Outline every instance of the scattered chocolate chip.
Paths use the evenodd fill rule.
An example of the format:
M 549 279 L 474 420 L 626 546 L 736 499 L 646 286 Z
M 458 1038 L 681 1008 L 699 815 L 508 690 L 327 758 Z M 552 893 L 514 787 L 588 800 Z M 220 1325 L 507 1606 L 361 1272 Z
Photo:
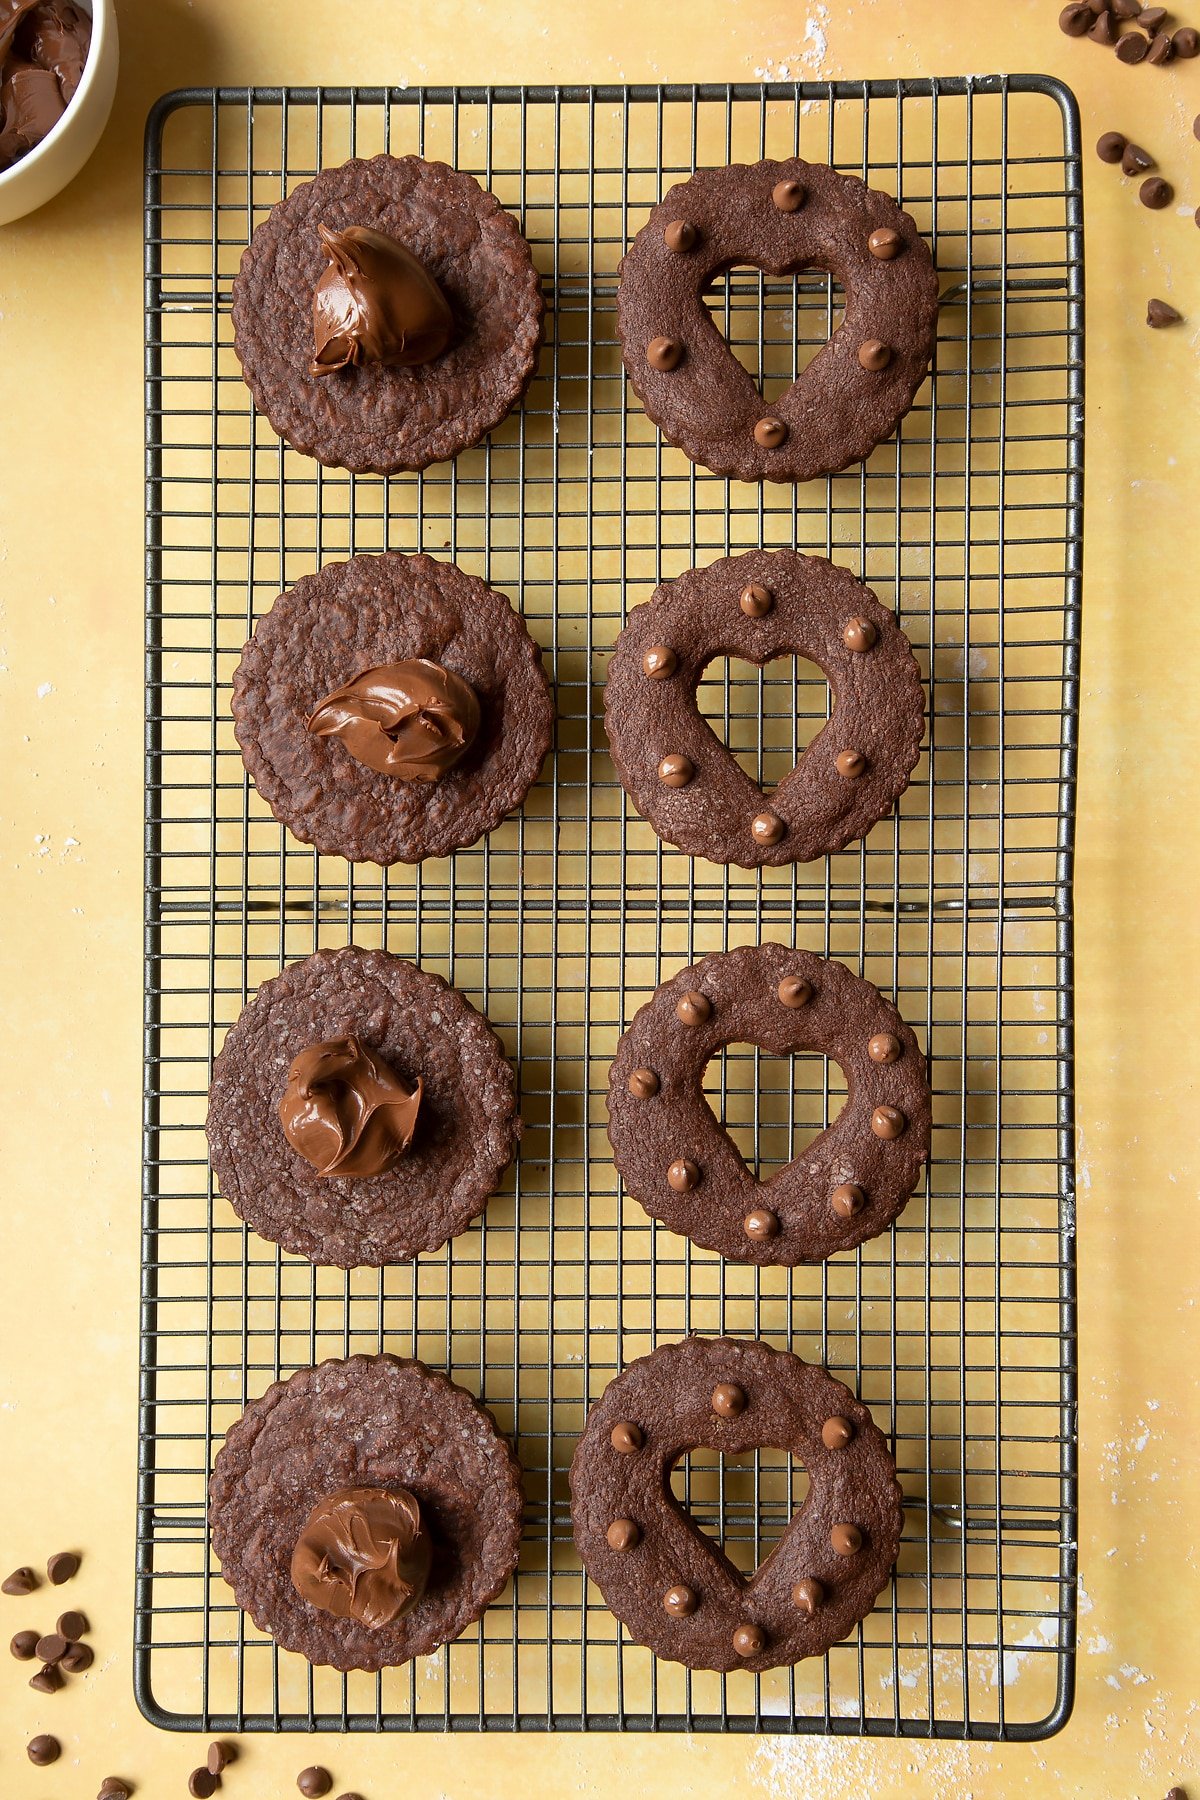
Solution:
M 1173 1786 L 1166 1795 L 1165 1800 L 1187 1800 L 1187 1796 L 1184 1790 L 1178 1786 Z
M 1184 27 L 1175 31 L 1172 38 L 1174 54 L 1181 59 L 1190 60 L 1200 54 L 1200 32 L 1191 27 Z
M 1137 30 L 1121 36 L 1116 45 L 1116 56 L 1123 64 L 1136 65 L 1145 59 L 1150 46 L 1150 40 Z
M 71 1642 L 75 1642 L 88 1634 L 90 1627 L 86 1616 L 81 1611 L 71 1610 L 60 1615 L 56 1623 L 56 1632 Z
M 39 1634 L 35 1630 L 27 1629 L 16 1632 L 10 1642 L 10 1652 L 16 1660 L 28 1661 L 34 1657 Z
M 1170 304 L 1160 299 L 1152 298 L 1147 305 L 1146 323 L 1153 329 L 1159 329 L 1181 321 L 1182 314 Z
M 1122 170 L 1125 175 L 1132 176 L 1145 173 L 1156 166 L 1154 158 L 1144 149 L 1131 141 L 1126 146 L 1121 159 Z
M 36 1647 L 36 1655 L 45 1664 L 58 1664 L 70 1647 L 68 1639 L 59 1633 L 45 1635 L 39 1638 Z
M 63 1686 L 63 1678 L 57 1666 L 49 1665 L 40 1669 L 30 1680 L 28 1684 L 30 1688 L 37 1692 L 49 1695 L 57 1692 Z
M 1161 177 L 1153 176 L 1144 181 L 1139 187 L 1139 199 L 1144 206 L 1153 210 L 1161 210 L 1170 204 L 1174 197 L 1174 191 L 1171 185 Z
M 297 1787 L 306 1800 L 320 1800 L 329 1793 L 333 1785 L 332 1778 L 327 1770 L 319 1766 L 310 1766 L 302 1771 L 297 1778 Z
M 1161 29 L 1166 20 L 1168 15 L 1166 7 L 1162 6 L 1142 7 L 1138 17 L 1138 21 L 1142 28 L 1153 34 Z
M 1112 9 L 1116 17 L 1123 20 L 1136 19 L 1140 14 L 1142 10 L 1141 0 L 1113 0 Z
M 0 1589 L 5 1595 L 18 1597 L 28 1595 L 38 1586 L 38 1579 L 32 1568 L 22 1567 L 13 1571 L 0 1585 Z
M 57 1760 L 61 1753 L 61 1745 L 57 1739 L 47 1734 L 39 1734 L 30 1740 L 27 1746 L 27 1754 L 30 1762 L 39 1767 L 49 1766 Z
M 1104 47 L 1113 47 L 1117 41 L 1117 25 L 1111 14 L 1107 10 L 1095 18 L 1086 34 L 1090 40 Z
M 133 1791 L 129 1784 L 119 1777 L 109 1775 L 105 1777 L 98 1792 L 97 1800 L 129 1800 Z
M 83 1674 L 93 1665 L 94 1653 L 90 1646 L 85 1643 L 72 1643 L 61 1658 L 58 1666 L 67 1674 Z
M 221 1741 L 215 1741 L 209 1745 L 206 1761 L 209 1772 L 218 1776 L 237 1759 L 237 1750 L 234 1745 Z
M 1194 215 L 1194 220 L 1198 227 L 1200 227 L 1200 207 L 1198 207 Z
M 80 1566 L 80 1558 L 76 1553 L 62 1552 L 52 1556 L 47 1563 L 46 1568 L 47 1576 L 53 1585 L 62 1585 L 74 1577 Z
M 1095 15 L 1099 15 L 1111 11 L 1111 0 L 1086 0 L 1090 10 Z
M 1200 115 L 1197 115 L 1193 122 L 1193 135 L 1200 141 Z
M 1164 31 L 1159 31 L 1152 40 L 1146 58 L 1147 62 L 1155 66 L 1165 66 L 1173 60 L 1174 50 L 1171 35 Z
M 197 1767 L 190 1774 L 188 1780 L 188 1793 L 195 1800 L 210 1800 L 215 1793 L 219 1784 L 219 1777 L 215 1776 L 205 1767 Z
M 1088 31 L 1093 21 L 1093 16 L 1088 6 L 1084 4 L 1073 4 L 1065 7 L 1059 14 L 1059 27 L 1067 36 L 1080 37 Z
M 1110 164 L 1116 164 L 1120 162 L 1128 141 L 1124 135 L 1115 131 L 1110 131 L 1103 134 L 1097 142 L 1096 153 L 1103 162 Z
M 362 1796 L 355 1793 L 347 1793 L 337 1797 L 337 1800 L 362 1800 Z

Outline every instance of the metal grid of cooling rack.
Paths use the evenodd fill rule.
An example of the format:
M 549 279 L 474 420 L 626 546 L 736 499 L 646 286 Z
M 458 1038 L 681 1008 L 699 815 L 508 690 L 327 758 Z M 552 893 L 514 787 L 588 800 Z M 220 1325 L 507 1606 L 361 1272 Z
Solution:
M 194 1729 L 727 1729 L 986 1737 L 1040 1737 L 1067 1718 L 1074 1672 L 1075 1374 L 1071 903 L 1081 548 L 1082 268 L 1078 125 L 1071 96 L 1051 80 L 1019 77 L 896 83 L 591 89 L 188 91 L 158 104 L 147 135 L 147 672 L 146 1071 L 142 1412 L 135 1666 L 139 1704 L 157 1724 Z M 755 1334 L 822 1360 L 869 1402 L 894 1443 L 908 1511 L 896 1582 L 852 1638 L 818 1661 L 762 1676 L 690 1674 L 629 1644 L 582 1575 L 571 1543 L 566 1468 L 589 1401 L 630 1358 L 690 1330 Z M 862 468 L 797 490 L 729 485 L 663 446 L 625 385 L 614 327 L 616 261 L 652 202 L 695 167 L 801 151 L 894 192 L 933 244 L 945 292 L 935 370 L 899 434 Z M 619 1033 L 657 981 L 696 955 L 771 935 L 841 958 L 893 995 L 929 1049 L 937 1119 L 928 1179 L 893 1232 L 815 1270 L 735 1268 L 663 1231 L 619 1190 L 603 1130 L 607 1067 Z M 863 575 L 899 614 L 929 681 L 928 750 L 895 816 L 826 864 L 750 873 L 691 862 L 659 843 L 614 782 L 601 727 L 605 658 L 627 609 L 680 569 L 762 543 L 830 554 Z M 560 711 L 556 751 L 521 815 L 454 860 L 383 872 L 350 866 L 290 841 L 247 784 L 230 728 L 228 686 L 243 640 L 279 590 L 326 560 L 385 546 L 451 556 L 510 595 L 547 651 Z M 249 1234 L 209 1183 L 202 1129 L 211 1056 L 248 997 L 287 961 L 346 940 L 383 945 L 443 973 L 489 1013 L 519 1070 L 526 1134 L 520 1160 L 479 1225 L 440 1254 L 382 1271 L 313 1269 Z M 526 1473 L 528 1527 L 516 1581 L 475 1630 L 419 1667 L 344 1677 L 278 1652 L 235 1608 L 206 1546 L 205 1476 L 228 1425 L 272 1380 L 320 1357 L 381 1348 L 419 1355 L 482 1395 L 517 1442 Z M 385 149 L 443 158 L 478 175 L 521 220 L 549 291 L 548 343 L 525 405 L 481 447 L 417 477 L 355 478 L 296 457 L 254 413 L 231 350 L 229 287 L 247 237 L 277 199 L 318 168 Z M 710 1102 L 761 1170 L 795 1154 L 838 1107 L 839 1071 L 817 1058 L 781 1064 L 736 1045 L 710 1067 Z M 713 667 L 703 706 L 765 786 L 778 781 L 828 712 L 825 682 L 803 665 Z M 726 336 L 772 397 L 837 322 L 839 291 L 818 271 L 780 281 L 737 269 L 711 295 Z M 697 1455 L 676 1473 L 677 1491 L 743 1568 L 760 1561 L 804 1491 L 804 1472 L 769 1452 L 741 1464 Z

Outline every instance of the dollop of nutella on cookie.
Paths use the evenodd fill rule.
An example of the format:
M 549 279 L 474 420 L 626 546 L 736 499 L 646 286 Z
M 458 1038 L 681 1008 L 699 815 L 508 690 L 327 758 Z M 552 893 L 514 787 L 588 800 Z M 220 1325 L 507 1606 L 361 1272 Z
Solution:
M 289 1144 L 322 1176 L 367 1177 L 386 1173 L 411 1146 L 424 1088 L 420 1077 L 412 1090 L 385 1062 L 352 1035 L 310 1045 L 293 1060 L 278 1115 Z
M 458 762 L 476 738 L 481 718 L 478 698 L 468 683 L 453 672 L 428 659 L 414 659 L 367 669 L 324 699 L 307 720 L 307 729 L 317 736 L 338 736 L 357 760 L 376 771 L 399 779 L 435 781 Z
M 309 372 L 316 378 L 367 362 L 412 368 L 432 361 L 444 353 L 453 331 L 453 316 L 445 296 L 422 262 L 397 240 L 370 227 L 355 226 L 338 232 L 322 224 L 317 228 L 329 262 L 317 283 L 313 299 L 315 354 Z
M 426 1589 L 433 1550 L 417 1499 L 408 1489 L 365 1486 L 339 1490 L 316 1503 L 293 1550 L 290 1569 L 293 1585 L 305 1600 L 339 1618 L 349 1618 L 373 1631 L 390 1624 L 414 1607 Z
M 57 124 L 78 87 L 90 45 L 92 26 L 89 16 L 68 0 L 0 0 L 0 170 L 6 169 L 42 141 Z

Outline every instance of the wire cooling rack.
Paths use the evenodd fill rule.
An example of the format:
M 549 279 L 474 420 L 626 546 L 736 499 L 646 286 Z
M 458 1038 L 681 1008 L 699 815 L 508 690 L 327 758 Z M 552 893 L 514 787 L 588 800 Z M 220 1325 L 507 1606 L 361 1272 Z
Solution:
M 1072 97 L 1050 79 L 1016 77 L 897 83 L 588 89 L 185 91 L 155 107 L 147 136 L 147 668 L 146 1069 L 142 1416 L 136 1631 L 137 1698 L 155 1723 L 194 1729 L 726 1729 L 1018 1738 L 1049 1734 L 1070 1713 L 1075 1639 L 1075 1336 L 1071 901 L 1081 549 L 1082 267 L 1078 125 Z M 896 1580 L 854 1636 L 821 1659 L 760 1676 L 690 1673 L 629 1644 L 581 1571 L 571 1542 L 566 1469 L 589 1402 L 630 1358 L 691 1331 L 755 1334 L 823 1361 L 869 1403 L 894 1444 L 908 1511 Z M 623 378 L 613 314 L 617 260 L 654 201 L 693 168 L 800 151 L 894 192 L 934 246 L 944 294 L 935 372 L 897 435 L 858 470 L 796 489 L 727 484 L 663 445 Z M 891 993 L 930 1051 L 936 1121 L 928 1180 L 893 1231 L 817 1269 L 735 1267 L 663 1230 L 619 1189 L 604 1133 L 607 1069 L 619 1034 L 658 981 L 695 956 L 767 936 L 838 957 Z M 827 863 L 751 873 L 692 861 L 661 845 L 615 783 L 600 722 L 607 655 L 628 607 L 687 566 L 764 543 L 835 556 L 899 612 L 929 682 L 928 750 L 894 817 Z M 275 824 L 246 780 L 230 727 L 229 681 L 244 639 L 281 589 L 329 560 L 388 547 L 452 557 L 508 594 L 546 650 L 560 710 L 556 751 L 522 813 L 455 859 L 380 872 L 312 853 Z M 448 977 L 489 1014 L 519 1070 L 526 1133 L 520 1159 L 480 1224 L 439 1254 L 383 1271 L 314 1269 L 249 1233 L 210 1184 L 202 1127 L 212 1054 L 260 982 L 314 949 L 349 942 L 384 946 Z M 526 404 L 482 446 L 419 476 L 355 478 L 296 456 L 254 412 L 231 348 L 229 288 L 247 237 L 280 197 L 320 168 L 385 149 L 444 159 L 477 175 L 521 221 L 548 287 L 548 342 Z M 383 1348 L 424 1358 L 482 1396 L 520 1447 L 528 1521 L 517 1579 L 474 1630 L 436 1656 L 378 1677 L 312 1669 L 259 1634 L 233 1604 L 206 1543 L 205 1478 L 228 1425 L 275 1378 L 325 1357 Z M 788 1064 L 736 1045 L 709 1067 L 709 1099 L 761 1172 L 796 1154 L 840 1105 L 841 1071 L 817 1057 Z M 771 399 L 830 334 L 842 296 L 819 271 L 780 281 L 737 269 L 710 296 L 723 330 Z M 806 663 L 755 671 L 713 666 L 701 704 L 757 778 L 773 786 L 828 714 L 825 681 Z M 806 1488 L 803 1470 L 768 1452 L 739 1463 L 697 1453 L 676 1474 L 676 1492 L 747 1570 L 764 1556 Z

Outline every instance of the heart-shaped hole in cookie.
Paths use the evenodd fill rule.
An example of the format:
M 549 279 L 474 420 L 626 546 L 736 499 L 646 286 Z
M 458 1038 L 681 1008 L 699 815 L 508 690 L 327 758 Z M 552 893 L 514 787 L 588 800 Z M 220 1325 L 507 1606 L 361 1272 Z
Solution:
M 832 693 L 821 669 L 802 657 L 784 655 L 761 667 L 737 657 L 719 658 L 707 665 L 697 690 L 697 708 L 748 775 L 767 797 L 785 780 L 832 712 Z
M 838 1062 L 814 1052 L 778 1057 L 747 1043 L 733 1043 L 720 1050 L 706 1067 L 703 1088 L 708 1106 L 736 1144 L 751 1174 L 762 1184 L 804 1151 L 808 1145 L 841 1115 L 848 1093 L 846 1078 Z
M 738 265 L 716 278 L 703 300 L 733 355 L 745 368 L 768 406 L 787 390 L 829 340 L 845 318 L 846 294 L 834 276 L 812 267 L 782 276 L 769 275 L 752 265 Z
M 806 1502 L 810 1485 L 808 1473 L 800 1462 L 783 1450 L 766 1448 L 731 1459 L 709 1448 L 697 1448 L 681 1459 L 670 1472 L 671 1493 L 702 1532 L 719 1544 L 727 1558 L 747 1581 L 771 1554 L 791 1521 Z

